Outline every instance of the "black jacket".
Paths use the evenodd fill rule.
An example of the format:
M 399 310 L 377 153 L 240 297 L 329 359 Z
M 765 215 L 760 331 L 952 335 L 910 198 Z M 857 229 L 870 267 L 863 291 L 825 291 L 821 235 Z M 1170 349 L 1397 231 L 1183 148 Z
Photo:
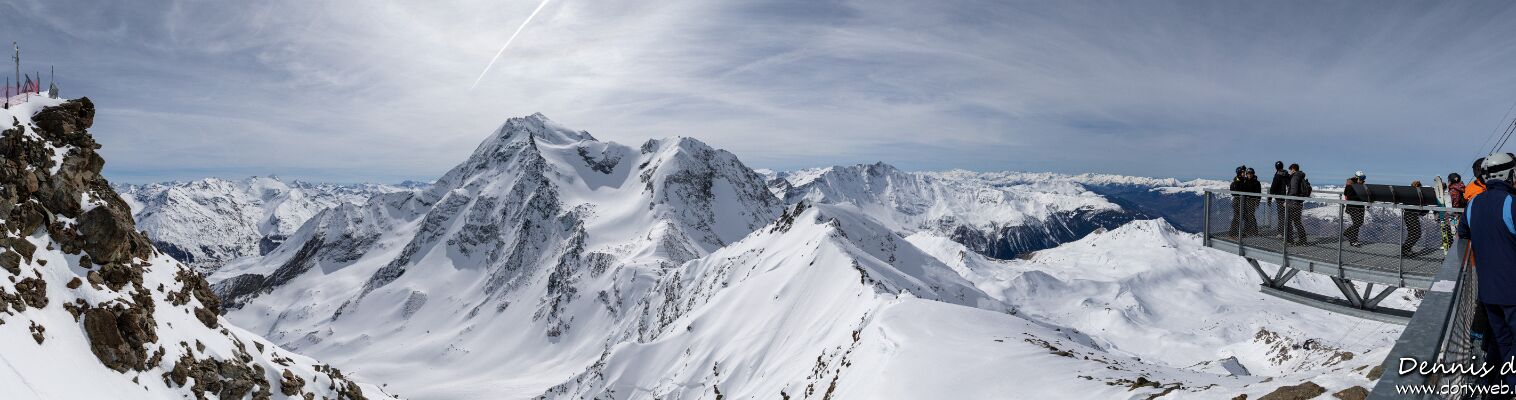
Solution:
M 1343 189 L 1344 200 L 1361 202 L 1365 200 L 1359 195 L 1355 189 L 1355 185 L 1348 185 Z M 1365 206 L 1349 204 L 1345 206 L 1351 211 L 1361 211 Z
M 1275 173 L 1268 193 L 1272 195 L 1287 195 L 1287 187 L 1290 181 L 1290 176 L 1288 172 L 1284 170 L 1280 170 Z
M 1255 193 L 1262 193 L 1261 183 L 1258 179 L 1254 178 L 1250 178 L 1248 179 L 1244 179 L 1243 184 L 1242 192 Z

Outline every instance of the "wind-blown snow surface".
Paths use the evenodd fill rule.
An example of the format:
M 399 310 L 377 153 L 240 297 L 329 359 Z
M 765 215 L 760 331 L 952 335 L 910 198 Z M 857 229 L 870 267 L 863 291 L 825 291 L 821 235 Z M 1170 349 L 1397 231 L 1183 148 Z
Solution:
M 729 154 L 688 138 L 653 140 L 635 148 L 602 141 L 536 115 L 509 120 L 465 161 L 425 191 L 377 195 L 362 205 L 341 205 L 314 216 L 283 245 L 266 256 L 237 261 L 215 272 L 216 289 L 234 308 L 227 317 L 285 346 L 345 365 L 416 399 L 581 398 L 1140 398 L 1168 392 L 1165 398 L 1228 398 L 1243 393 L 1255 396 L 1308 379 L 1334 390 L 1368 383 L 1363 375 L 1397 330 L 1259 295 L 1242 260 L 1198 246 L 1196 239 L 1159 222 L 1137 222 L 1013 262 L 986 258 L 920 223 L 945 220 L 1036 218 L 1070 209 L 1111 210 L 1119 207 L 1073 184 L 1039 182 L 1001 187 L 958 180 L 946 184 L 888 171 L 851 171 L 819 186 L 825 171 L 803 181 L 794 204 L 784 207 L 763 178 Z M 993 208 L 974 208 L 980 199 L 1000 199 Z
M 170 182 L 141 185 L 115 185 L 118 191 L 129 204 L 137 221 L 157 247 L 190 265 L 203 270 L 212 270 L 233 259 L 265 254 L 284 241 L 309 219 L 322 210 L 344 203 L 362 203 L 373 195 L 413 190 L 415 185 L 401 186 L 374 184 L 338 185 L 309 183 L 297 181 L 287 183 L 276 177 L 252 177 L 239 181 L 233 181 L 211 178 L 188 182 Z

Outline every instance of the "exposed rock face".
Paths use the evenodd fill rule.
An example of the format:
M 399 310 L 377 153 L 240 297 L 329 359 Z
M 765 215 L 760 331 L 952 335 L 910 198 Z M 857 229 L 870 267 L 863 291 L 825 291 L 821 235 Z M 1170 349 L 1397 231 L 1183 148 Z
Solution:
M 43 368 L 48 353 L 89 351 L 105 368 L 86 365 L 50 366 L 81 374 L 103 370 L 107 379 L 128 379 L 118 373 L 165 371 L 161 394 L 135 377 L 130 382 L 148 389 L 147 397 L 245 398 L 269 399 L 276 376 L 265 365 L 286 365 L 284 380 L 322 382 L 321 388 L 296 388 L 283 394 L 299 399 L 314 394 L 329 398 L 364 398 L 357 385 L 343 378 L 336 369 L 298 363 L 275 347 L 266 352 L 262 339 L 223 328 L 219 315 L 221 303 L 201 274 L 155 251 L 145 234 L 137 230 L 129 206 L 100 174 L 105 162 L 96 151 L 100 147 L 86 130 L 92 125 L 96 109 L 88 99 L 65 101 L 45 99 L 53 105 L 31 114 L 7 109 L 11 125 L 0 128 L 0 214 L 0 308 L 0 329 L 10 321 L 27 328 L 36 346 L 49 346 L 41 353 L 10 340 L 0 341 L 0 349 L 23 374 Z M 46 341 L 52 335 L 80 335 L 89 349 L 62 348 L 80 340 Z M 162 332 L 173 332 L 167 337 L 192 338 L 197 346 L 160 344 Z M 68 397 L 76 397 L 81 393 L 65 387 L 26 388 Z M 57 321 L 71 318 L 80 326 L 47 328 L 38 321 Z M 242 344 L 249 340 L 258 346 L 258 356 L 248 353 Z M 0 387 L 0 399 L 14 394 Z M 50 299 L 48 284 L 55 285 Z
M 90 340 L 91 350 L 103 364 L 112 369 L 122 372 L 147 369 L 148 354 L 142 344 L 157 341 L 157 336 L 150 311 L 139 308 L 93 308 L 83 313 L 84 328 Z
M 1297 385 L 1281 387 L 1259 398 L 1261 400 L 1301 400 L 1312 399 L 1326 392 L 1326 389 L 1313 382 L 1308 381 Z
M 1368 391 L 1364 388 L 1360 386 L 1355 386 L 1332 394 L 1334 398 L 1345 400 L 1362 400 L 1366 399 L 1368 395 Z

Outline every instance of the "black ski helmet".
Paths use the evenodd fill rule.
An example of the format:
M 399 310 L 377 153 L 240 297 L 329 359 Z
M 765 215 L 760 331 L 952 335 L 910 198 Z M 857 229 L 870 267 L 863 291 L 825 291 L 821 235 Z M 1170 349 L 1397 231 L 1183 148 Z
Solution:
M 1275 165 L 1276 171 L 1285 169 L 1284 168 L 1284 163 L 1281 161 L 1276 161 Z
M 1461 175 L 1455 172 L 1456 173 L 1451 173 L 1448 175 L 1448 179 L 1449 183 L 1457 183 L 1461 182 Z

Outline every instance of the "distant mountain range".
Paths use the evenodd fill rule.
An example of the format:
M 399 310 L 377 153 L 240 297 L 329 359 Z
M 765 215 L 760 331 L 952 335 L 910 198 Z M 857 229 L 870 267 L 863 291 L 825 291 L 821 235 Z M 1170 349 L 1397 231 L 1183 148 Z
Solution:
M 431 184 L 334 185 L 259 178 L 110 186 L 98 174 L 101 162 L 87 137 L 84 103 L 58 103 L 59 111 L 12 110 L 27 121 L 4 134 L 0 149 L 29 163 L 5 177 L 9 239 L 1 239 L 0 306 L 0 356 L 12 369 L 0 370 L 0 397 L 390 398 L 443 399 L 556 398 L 1209 398 L 1258 397 L 1295 384 L 1350 395 L 1377 380 L 1374 372 L 1400 327 L 1361 321 L 1261 295 L 1243 260 L 1199 245 L 1201 189 L 1227 183 L 1092 174 L 909 172 L 881 163 L 778 172 L 749 169 L 736 155 L 683 136 L 622 145 L 562 126 L 540 114 L 509 119 L 462 162 Z M 1296 283 L 1317 291 L 1331 287 L 1323 278 L 1299 277 Z M 1387 301 L 1401 307 L 1417 301 L 1404 295 Z M 341 366 L 340 370 L 299 355 L 295 351 Z

